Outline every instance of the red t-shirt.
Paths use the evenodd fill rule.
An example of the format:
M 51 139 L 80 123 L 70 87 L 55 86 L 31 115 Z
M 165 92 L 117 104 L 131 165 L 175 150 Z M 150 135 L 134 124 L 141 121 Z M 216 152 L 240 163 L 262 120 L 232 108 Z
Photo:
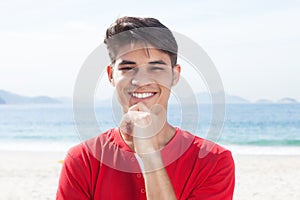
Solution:
M 90 199 L 109 200 L 125 200 L 146 199 L 144 180 L 137 160 L 135 155 L 123 140 L 118 129 L 112 129 L 96 137 L 78 145 L 70 149 L 64 161 L 60 177 L 57 195 L 57 199 L 80 200 Z M 233 194 L 235 177 L 234 172 L 234 163 L 231 152 L 214 143 L 195 136 L 178 128 L 175 135 L 161 152 L 165 167 L 175 192 L 177 199 L 225 200 L 232 199 Z

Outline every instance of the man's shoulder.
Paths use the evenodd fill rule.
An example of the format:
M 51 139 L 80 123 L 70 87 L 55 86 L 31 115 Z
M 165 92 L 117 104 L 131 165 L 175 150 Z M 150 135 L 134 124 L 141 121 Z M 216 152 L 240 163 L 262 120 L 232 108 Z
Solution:
M 192 137 L 193 139 L 193 141 L 190 148 L 192 148 L 199 152 L 199 156 L 202 157 L 206 156 L 207 155 L 222 155 L 227 156 L 227 155 L 231 156 L 231 151 L 224 147 L 211 140 L 200 137 L 201 136 L 194 135 L 188 131 L 182 130 L 181 131 L 181 135 L 185 138 L 189 138 L 190 141 Z
M 110 140 L 114 137 L 115 129 L 110 129 L 92 138 L 86 140 L 80 143 L 75 145 L 68 150 L 68 156 L 71 156 L 72 158 L 76 158 L 84 156 L 88 156 L 89 154 L 93 154 L 100 148 L 101 148 L 106 141 Z

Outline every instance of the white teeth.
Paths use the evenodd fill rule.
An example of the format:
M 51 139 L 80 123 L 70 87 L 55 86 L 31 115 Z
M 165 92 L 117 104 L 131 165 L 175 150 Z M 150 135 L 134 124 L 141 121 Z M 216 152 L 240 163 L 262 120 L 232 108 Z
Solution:
M 132 93 L 132 96 L 138 98 L 146 98 L 154 95 L 154 93 Z

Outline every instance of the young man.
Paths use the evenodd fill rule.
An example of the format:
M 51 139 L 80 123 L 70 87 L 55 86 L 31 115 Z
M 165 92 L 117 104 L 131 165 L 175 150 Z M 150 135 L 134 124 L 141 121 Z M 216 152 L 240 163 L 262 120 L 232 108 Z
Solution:
M 230 151 L 169 124 L 167 120 L 167 107 L 171 89 L 179 80 L 181 67 L 177 63 L 177 53 L 178 49 L 176 41 L 171 31 L 157 20 L 152 18 L 123 17 L 118 19 L 107 29 L 105 41 L 112 62 L 107 68 L 107 72 L 110 83 L 114 86 L 117 92 L 118 99 L 123 111 L 123 117 L 119 127 L 109 130 L 102 134 L 72 148 L 68 153 L 64 162 L 60 178 L 57 199 L 106 199 L 126 199 L 130 200 L 137 199 L 170 199 L 232 199 L 234 187 L 234 163 Z

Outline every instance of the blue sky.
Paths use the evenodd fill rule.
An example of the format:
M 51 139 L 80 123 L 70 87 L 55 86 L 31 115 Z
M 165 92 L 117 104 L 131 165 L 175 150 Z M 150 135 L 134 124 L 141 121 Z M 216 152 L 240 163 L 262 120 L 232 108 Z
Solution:
M 161 1 L 154 0 L 145 2 L 139 1 L 97 1 L 71 0 L 63 1 L 55 0 L 51 1 L 39 0 L 16 0 L 6 1 L 0 0 L 0 89 L 4 89 L 29 96 L 39 95 L 60 96 L 72 96 L 75 80 L 81 66 L 87 57 L 103 40 L 105 30 L 117 17 L 128 15 L 153 17 L 157 18 L 174 31 L 184 34 L 198 43 L 208 54 L 215 64 L 222 78 L 225 89 L 229 94 L 238 95 L 253 101 L 264 98 L 274 100 L 284 97 L 291 97 L 300 100 L 300 93 L 298 88 L 300 84 L 300 61 L 299 57 L 300 47 L 300 5 L 299 1 L 260 0 L 238 1 L 231 0 L 189 1 Z

